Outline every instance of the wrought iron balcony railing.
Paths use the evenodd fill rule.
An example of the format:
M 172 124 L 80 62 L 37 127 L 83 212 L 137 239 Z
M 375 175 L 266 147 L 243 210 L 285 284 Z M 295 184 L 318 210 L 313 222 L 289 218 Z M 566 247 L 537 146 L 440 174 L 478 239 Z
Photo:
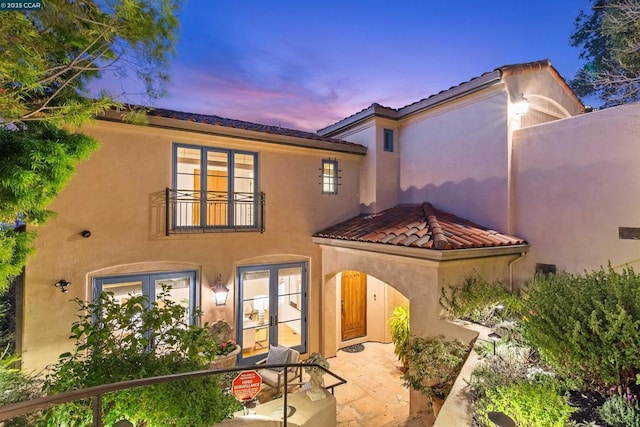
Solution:
M 166 210 L 165 214 L 166 224 L 166 235 L 177 233 L 190 233 L 232 231 L 257 231 L 264 232 L 264 209 L 265 197 L 264 193 L 204 191 L 196 190 L 182 190 L 166 188 L 165 192 Z

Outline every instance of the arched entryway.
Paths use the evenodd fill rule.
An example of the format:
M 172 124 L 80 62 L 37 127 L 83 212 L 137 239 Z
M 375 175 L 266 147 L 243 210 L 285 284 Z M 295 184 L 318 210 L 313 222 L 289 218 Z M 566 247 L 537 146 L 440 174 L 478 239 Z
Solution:
M 373 321 L 367 323 L 367 336 L 342 342 L 341 337 L 341 272 L 346 271 L 358 271 L 367 275 L 367 302 L 379 295 L 373 291 L 371 284 L 374 279 L 386 286 L 387 295 L 397 293 L 410 302 L 410 328 L 412 335 L 431 336 L 443 335 L 450 339 L 458 338 L 468 342 L 475 338 L 475 332 L 441 319 L 439 301 L 442 286 L 460 284 L 464 278 L 473 274 L 479 274 L 491 280 L 503 279 L 508 271 L 508 263 L 516 256 L 513 252 L 496 250 L 489 256 L 472 251 L 460 252 L 448 259 L 437 259 L 432 253 L 425 251 L 412 251 L 406 254 L 395 254 L 378 251 L 381 245 L 362 245 L 354 248 L 334 245 L 326 245 L 318 241 L 322 249 L 323 273 L 321 339 L 321 353 L 326 357 L 335 356 L 338 349 L 353 343 L 379 340 L 371 338 Z M 410 390 L 410 414 L 417 414 L 425 398 L 418 392 Z M 388 308 L 383 320 L 390 318 L 394 304 L 388 296 L 386 302 Z M 383 342 L 392 342 L 387 328 L 385 333 Z M 371 307 L 367 307 L 367 313 L 371 314 Z M 426 256 L 420 257 L 423 252 Z
M 396 306 L 408 305 L 409 299 L 388 284 L 381 280 L 362 271 L 354 270 L 344 270 L 335 274 L 336 292 L 336 312 L 339 316 L 336 320 L 336 335 L 337 341 L 334 346 L 338 349 L 362 342 L 373 341 L 385 343 L 391 342 L 391 336 L 388 322 Z

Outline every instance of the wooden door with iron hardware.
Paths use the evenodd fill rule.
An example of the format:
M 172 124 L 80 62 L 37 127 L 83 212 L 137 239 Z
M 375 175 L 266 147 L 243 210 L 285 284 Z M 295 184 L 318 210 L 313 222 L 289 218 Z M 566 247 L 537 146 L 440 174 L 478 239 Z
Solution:
M 366 335 L 366 305 L 367 287 L 366 274 L 357 271 L 346 270 L 342 272 L 341 287 L 341 307 L 342 329 L 342 341 L 358 338 Z

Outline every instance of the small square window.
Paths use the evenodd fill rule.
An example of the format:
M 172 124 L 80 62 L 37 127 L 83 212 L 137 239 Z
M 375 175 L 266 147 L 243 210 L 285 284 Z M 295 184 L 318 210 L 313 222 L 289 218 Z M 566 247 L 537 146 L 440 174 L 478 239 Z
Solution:
M 384 129 L 384 151 L 387 152 L 393 152 L 394 150 L 394 134 L 392 129 Z
M 338 164 L 337 160 L 322 160 L 322 194 L 337 194 L 338 178 Z

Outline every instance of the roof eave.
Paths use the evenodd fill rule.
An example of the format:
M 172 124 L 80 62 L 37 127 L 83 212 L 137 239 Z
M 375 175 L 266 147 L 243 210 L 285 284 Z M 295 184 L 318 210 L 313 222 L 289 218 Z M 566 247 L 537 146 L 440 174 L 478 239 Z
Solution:
M 373 103 L 370 107 L 340 121 L 317 131 L 318 134 L 324 136 L 332 136 L 348 128 L 353 127 L 373 117 L 380 117 L 398 120 L 406 117 L 443 104 L 473 93 L 480 91 L 501 81 L 502 74 L 499 70 L 495 70 L 472 80 L 417 102 L 396 110 Z
M 313 243 L 325 246 L 359 250 L 367 252 L 372 252 L 442 262 L 456 260 L 481 258 L 520 254 L 525 253 L 529 250 L 529 244 L 521 244 L 504 246 L 443 250 L 438 250 L 390 245 L 375 243 L 317 237 L 312 237 Z
M 374 103 L 371 106 L 340 121 L 321 129 L 317 130 L 317 133 L 322 136 L 330 137 L 334 134 L 347 128 L 353 127 L 361 123 L 374 117 L 384 118 L 394 120 L 398 119 L 398 112 L 397 110 Z
M 477 92 L 493 85 L 501 81 L 502 77 L 501 73 L 497 70 L 483 75 L 470 81 L 425 99 L 401 108 L 398 112 L 399 118 L 404 118 L 410 115 L 418 113 L 427 109 L 433 108 L 443 104 L 460 98 L 467 95 Z
M 342 144 L 325 141 L 272 133 L 261 132 L 252 130 L 229 127 L 204 123 L 185 121 L 177 119 L 153 116 L 147 116 L 148 123 L 143 126 L 174 130 L 178 130 L 198 133 L 219 136 L 269 143 L 309 148 L 354 154 L 365 155 L 368 148 L 358 144 Z M 99 120 L 124 123 L 119 113 L 115 111 L 108 111 L 97 119 Z

